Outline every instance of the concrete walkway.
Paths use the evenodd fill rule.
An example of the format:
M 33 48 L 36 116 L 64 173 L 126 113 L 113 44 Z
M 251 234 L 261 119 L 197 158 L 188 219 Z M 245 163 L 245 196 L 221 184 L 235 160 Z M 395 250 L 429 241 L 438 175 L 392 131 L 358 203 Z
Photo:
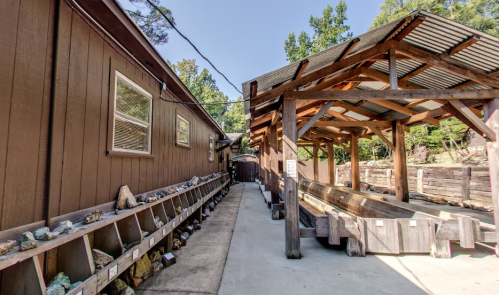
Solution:
M 369 255 L 365 257 L 347 257 L 344 246 L 332 247 L 325 241 L 314 239 L 301 239 L 301 252 L 304 257 L 300 260 L 287 260 L 284 254 L 284 220 L 275 221 L 271 219 L 271 214 L 264 201 L 263 195 L 256 183 L 246 183 L 238 214 L 222 279 L 218 294 L 224 295 L 245 294 L 406 294 L 497 294 L 499 287 L 499 259 L 494 256 L 492 251 L 486 248 L 471 250 L 463 250 L 456 244 L 452 245 L 453 259 L 436 259 L 426 255 Z
M 194 233 L 187 241 L 187 246 L 173 252 L 177 257 L 177 263 L 169 268 L 160 271 L 154 274 L 154 277 L 149 278 L 141 284 L 135 290 L 137 295 L 147 295 L 170 294 L 180 295 L 195 294 L 217 294 L 225 264 L 240 203 L 245 184 L 239 184 L 232 186 L 228 194 L 205 221 L 203 221 L 201 230 Z

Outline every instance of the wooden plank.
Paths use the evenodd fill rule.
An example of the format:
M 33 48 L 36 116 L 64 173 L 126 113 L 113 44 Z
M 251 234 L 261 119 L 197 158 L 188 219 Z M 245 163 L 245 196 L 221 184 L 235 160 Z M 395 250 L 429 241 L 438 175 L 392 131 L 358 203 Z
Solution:
M 430 224 L 429 219 L 397 219 L 399 230 L 401 237 L 399 237 L 401 243 L 400 248 L 400 253 L 430 253 Z M 395 235 L 398 233 L 392 233 Z
M 464 40 L 456 45 L 450 49 L 445 53 L 440 56 L 444 57 L 449 57 L 461 51 L 474 44 L 480 40 L 479 36 L 475 35 L 472 36 Z
M 360 39 L 358 38 L 356 38 L 352 40 L 351 41 L 347 48 L 342 54 L 337 61 L 345 59 L 358 44 L 360 41 Z
M 330 245 L 340 245 L 340 226 L 339 217 L 338 213 L 332 210 L 328 210 L 330 211 L 326 211 L 327 217 L 328 215 L 329 231 L 329 236 L 328 241 Z
M 270 176 L 271 178 L 270 167 L 270 152 L 269 135 L 270 134 L 266 133 L 263 139 L 264 153 L 264 163 L 265 170 L 264 168 L 265 178 L 265 191 L 270 191 L 271 181 Z
M 396 53 L 395 49 L 390 49 L 389 52 L 389 79 L 390 89 L 393 90 L 398 90 L 398 80 L 396 62 Z
M 475 248 L 474 233 L 473 223 L 471 217 L 462 215 L 458 216 L 457 217 L 459 229 L 459 233 L 460 245 L 463 248 L 471 248 L 471 249 Z
M 358 191 L 360 191 L 360 179 L 359 162 L 359 158 L 358 139 L 357 135 L 352 133 L 351 136 L 350 142 L 351 158 L 351 173 L 352 189 Z
M 481 135 L 483 135 L 483 132 L 465 116 L 457 109 L 452 105 L 447 103 L 441 107 L 443 109 L 453 116 L 460 120 L 462 122 L 476 132 Z
M 300 138 L 304 133 L 308 131 L 308 129 L 318 121 L 324 114 L 327 110 L 334 105 L 334 101 L 329 101 L 331 102 L 326 103 L 313 117 L 305 123 L 303 127 L 300 128 L 297 134 L 297 138 Z
M 499 79 L 488 75 L 480 71 L 470 67 L 468 67 L 456 62 L 449 58 L 444 58 L 407 44 L 399 42 L 397 42 L 395 49 L 400 53 L 408 56 L 414 59 L 424 63 L 432 64 L 433 66 L 466 78 L 485 85 L 496 88 L 499 87 Z
M 461 200 L 463 201 L 470 200 L 470 192 L 471 172 L 471 167 L 469 166 L 464 166 L 462 167 L 461 194 Z
M 409 203 L 409 190 L 407 172 L 407 165 L 405 144 L 404 129 L 402 128 L 402 124 L 399 119 L 393 122 L 392 133 L 392 141 L 395 146 L 395 150 L 393 150 L 394 160 L 395 184 L 396 200 Z
M 315 143 L 313 147 L 313 164 L 314 180 L 319 181 L 319 157 L 318 159 L 319 144 L 317 143 Z
M 365 226 L 366 252 L 377 253 L 396 254 L 400 254 L 400 247 L 398 222 L 397 219 L 382 219 L 364 218 Z
M 348 110 L 356 113 L 370 118 L 373 119 L 381 121 L 384 121 L 389 120 L 383 117 L 369 111 L 364 110 L 352 105 L 339 101 L 338 100 L 335 104 L 335 106 L 344 108 Z
M 313 126 L 316 127 L 376 127 L 389 128 L 391 123 L 389 122 L 391 121 L 316 121 Z
M 312 100 L 368 100 L 373 101 L 390 99 L 394 100 L 419 99 L 446 100 L 451 99 L 490 99 L 499 96 L 499 89 L 407 89 L 405 90 L 367 90 L 345 91 L 288 91 L 284 93 L 285 99 Z
M 419 114 L 419 112 L 415 111 L 386 100 L 372 100 L 371 102 L 385 107 L 387 108 L 403 114 L 411 116 Z M 431 118 L 427 118 L 422 121 L 424 121 L 430 123 L 436 126 L 440 126 L 439 121 L 435 119 Z
M 499 142 L 494 142 L 487 140 L 486 146 L 487 148 L 487 155 L 489 162 L 490 179 L 492 196 L 492 201 L 494 208 L 494 222 L 496 226 L 495 232 L 496 234 L 496 255 L 499 255 L 499 184 Z M 496 132 L 496 136 L 499 136 L 498 132 L 499 126 L 499 97 L 484 103 L 484 121 L 487 126 Z
M 301 62 L 295 75 L 293 79 L 294 80 L 299 79 L 303 74 L 309 63 L 309 60 L 307 59 L 302 61 Z
M 288 168 L 293 164 L 297 170 L 297 148 L 296 143 L 297 139 L 296 126 L 296 100 L 284 100 L 283 105 L 283 171 L 285 202 L 285 214 L 286 220 L 285 233 L 286 233 L 285 252 L 288 259 L 301 259 L 300 246 L 299 219 L 298 192 L 298 178 L 297 172 L 295 175 L 289 174 Z
M 123 254 L 123 246 L 121 240 L 116 223 L 112 223 L 95 231 L 94 230 L 94 235 L 93 248 L 98 249 L 112 256 L 116 259 Z
M 460 101 L 455 99 L 448 99 L 447 101 L 453 106 L 473 124 L 477 128 L 482 132 L 483 136 L 488 138 L 489 140 L 496 141 L 496 135 L 494 131 L 492 130 L 481 120 L 470 110 Z
M 329 142 L 327 144 L 328 165 L 328 171 L 329 183 L 333 185 L 335 185 L 335 169 L 334 150 L 333 143 Z
M 431 247 L 430 245 L 431 250 L 430 255 L 435 258 L 451 258 L 451 252 L 450 241 L 445 239 L 439 238 L 437 235 L 442 226 L 442 221 L 431 219 L 430 222 L 430 235 Z
M 271 173 L 270 178 L 271 176 L 271 205 L 279 204 L 279 174 L 278 151 L 279 153 L 278 144 L 277 127 L 278 126 L 274 125 L 270 127 L 270 159 Z M 279 214 L 277 211 L 277 215 L 273 210 L 272 218 L 275 219 L 276 217 L 279 218 Z
M 377 127 L 371 127 L 370 129 L 384 142 L 393 150 L 395 150 L 395 147 L 392 142 L 389 141 L 382 133 Z
M 413 20 L 412 21 L 411 23 L 396 35 L 393 39 L 393 40 L 400 41 L 402 40 L 414 30 L 422 23 L 425 21 L 425 17 L 421 16 L 419 16 Z
M 315 228 L 301 228 L 299 229 L 300 233 L 300 238 L 316 238 L 316 232 Z
M 87 234 L 85 236 L 62 245 L 58 248 L 57 267 L 58 271 L 62 271 L 69 277 L 71 282 L 84 281 L 91 277 L 95 271 L 94 263 Z M 73 266 L 78 265 L 78 268 Z
M 3 294 L 21 295 L 28 294 L 39 295 L 46 294 L 46 286 L 44 281 L 38 256 L 34 256 L 15 265 L 3 270 L 2 280 L 1 281 L 0 292 Z
M 271 90 L 257 96 L 251 98 L 251 109 L 254 110 L 255 106 L 281 95 L 286 91 L 289 91 L 295 89 L 300 86 L 317 80 L 328 75 L 330 75 L 348 67 L 385 52 L 393 47 L 398 42 L 389 41 L 374 47 L 332 64 L 298 79 L 284 84 Z

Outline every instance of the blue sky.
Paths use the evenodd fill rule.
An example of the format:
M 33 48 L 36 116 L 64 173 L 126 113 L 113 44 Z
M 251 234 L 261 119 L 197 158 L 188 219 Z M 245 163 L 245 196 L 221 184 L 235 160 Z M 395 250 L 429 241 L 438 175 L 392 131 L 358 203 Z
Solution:
M 254 0 L 250 1 L 230 0 L 203 1 L 199 0 L 176 0 L 170 1 L 160 0 L 161 4 L 171 10 L 175 20 L 177 28 L 193 42 L 204 55 L 241 90 L 242 83 L 288 64 L 284 50 L 284 42 L 290 32 L 298 33 L 304 30 L 312 35 L 311 29 L 308 22 L 311 15 L 318 16 L 322 15 L 322 10 L 329 4 L 334 7 L 339 1 L 310 0 L 306 1 L 290 0 Z M 183 59 L 195 59 L 200 68 L 207 68 L 216 80 L 217 85 L 224 94 L 228 95 L 230 100 L 235 100 L 240 94 L 218 74 L 194 50 L 191 46 L 174 31 L 169 30 L 169 43 L 157 47 L 164 58 L 175 63 Z M 348 21 L 354 36 L 360 35 L 368 30 L 374 17 L 378 14 L 380 5 L 384 0 L 346 0 Z M 125 0 L 119 0 L 125 7 L 135 9 Z

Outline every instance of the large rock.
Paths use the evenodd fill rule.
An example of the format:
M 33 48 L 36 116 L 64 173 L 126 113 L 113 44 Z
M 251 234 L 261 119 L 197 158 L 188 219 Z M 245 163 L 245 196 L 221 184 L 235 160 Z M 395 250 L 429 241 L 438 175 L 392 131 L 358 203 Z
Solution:
M 129 286 L 122 280 L 118 278 L 111 282 L 109 289 L 110 289 L 109 292 L 111 295 L 119 295 L 121 292 L 123 290 Z
M 46 291 L 47 295 L 64 295 L 66 292 L 65 288 L 60 285 L 56 285 L 54 286 L 48 287 Z
M 134 196 L 131 192 L 127 185 L 123 185 L 125 186 L 120 187 L 118 198 L 116 206 L 116 209 L 122 210 L 128 208 L 133 208 L 137 206 L 137 202 Z
M 19 239 L 20 247 L 21 251 L 25 251 L 31 249 L 36 248 L 40 245 L 39 244 L 37 240 L 36 241 L 32 233 L 28 231 L 29 232 L 24 232 L 21 236 L 20 241 Z
M 139 278 L 145 279 L 150 276 L 151 266 L 151 262 L 148 256 L 144 255 L 136 261 L 135 266 L 135 270 L 134 277 Z
M 163 268 L 163 263 L 160 261 L 156 261 L 152 263 L 151 267 L 153 272 L 157 272 Z
M 161 254 L 159 250 L 155 251 L 153 251 L 149 256 L 149 260 L 150 258 L 151 262 L 155 262 L 160 260 L 161 258 Z
M 106 253 L 100 250 L 96 249 L 92 249 L 92 253 L 95 265 L 97 269 L 101 269 L 105 266 L 115 260 L 114 259 L 114 258 Z
M 54 287 L 58 285 L 62 286 L 65 290 L 67 290 L 71 289 L 71 283 L 69 277 L 63 274 L 65 273 L 61 272 L 60 272 L 52 279 L 50 285 L 49 283 L 49 288 L 52 287 Z
M 0 244 L 0 256 L 7 254 L 13 247 L 17 245 L 17 241 L 13 240 L 8 240 L 7 242 L 3 243 Z
M 133 289 L 130 287 L 128 286 L 124 289 L 123 289 L 119 295 L 135 295 L 135 293 Z

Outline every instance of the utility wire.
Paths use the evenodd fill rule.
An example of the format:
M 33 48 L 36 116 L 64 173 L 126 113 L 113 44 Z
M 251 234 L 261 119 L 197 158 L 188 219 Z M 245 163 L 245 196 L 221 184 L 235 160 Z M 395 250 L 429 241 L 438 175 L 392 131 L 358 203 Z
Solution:
M 146 0 L 154 9 L 164 17 L 175 31 L 181 36 L 197 51 L 199 55 L 209 63 L 220 75 L 224 77 L 226 81 L 234 87 L 239 93 L 243 94 L 233 83 L 229 81 L 227 77 L 217 69 L 209 59 L 205 57 L 189 39 L 180 32 L 165 14 L 153 3 L 149 0 Z M 218 103 L 214 103 L 212 104 L 216 104 Z

